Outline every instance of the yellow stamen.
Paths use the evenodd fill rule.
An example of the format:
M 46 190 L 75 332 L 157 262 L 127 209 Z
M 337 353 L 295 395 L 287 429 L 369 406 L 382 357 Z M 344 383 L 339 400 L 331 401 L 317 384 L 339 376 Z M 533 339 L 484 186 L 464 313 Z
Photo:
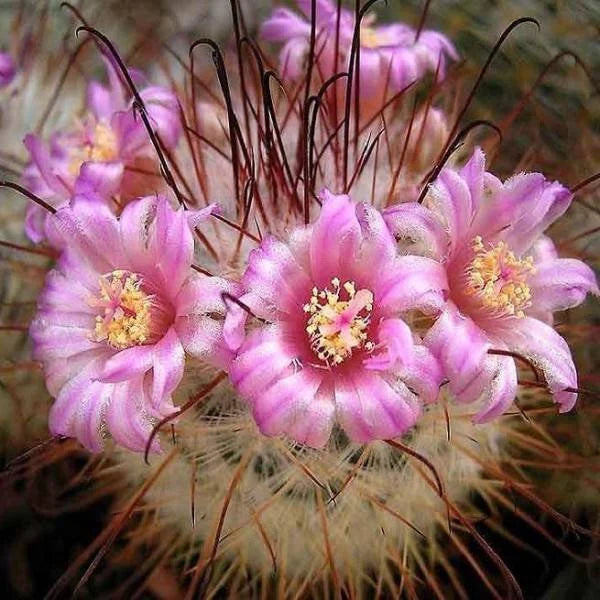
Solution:
M 388 45 L 391 41 L 387 32 L 383 32 L 374 27 L 375 18 L 371 16 L 372 17 L 367 17 L 362 20 L 360 28 L 360 43 L 362 47 L 369 48 L 376 48 L 381 46 Z
M 467 294 L 476 295 L 480 298 L 484 306 L 493 309 L 494 313 L 501 315 L 511 315 L 520 318 L 524 316 L 523 310 L 531 305 L 531 290 L 527 283 L 528 277 L 535 272 L 533 258 L 529 256 L 519 260 L 503 241 L 485 247 L 481 236 L 476 236 L 473 242 L 473 248 L 475 256 L 467 269 L 468 285 Z
M 93 338 L 97 341 L 105 341 L 114 348 L 122 349 L 146 343 L 150 335 L 152 296 L 147 295 L 141 288 L 141 280 L 138 275 L 116 270 L 109 274 L 101 277 L 99 281 L 99 296 L 90 301 L 90 305 L 103 309 L 102 315 L 97 315 Z
M 113 130 L 109 125 L 100 122 L 95 125 L 93 132 L 85 143 L 71 149 L 70 156 L 69 170 L 74 175 L 78 174 L 82 163 L 89 161 L 106 162 L 116 159 L 118 154 L 117 138 Z
M 374 346 L 367 338 L 367 332 L 373 307 L 373 295 L 371 291 L 366 289 L 356 290 L 355 282 L 347 281 L 342 284 L 337 277 L 331 280 L 332 290 L 328 287 L 322 290 L 313 287 L 310 300 L 304 307 L 304 311 L 310 315 L 307 321 L 306 332 L 308 333 L 311 346 L 317 357 L 328 365 L 338 365 L 352 355 L 353 350 L 363 347 L 370 352 Z

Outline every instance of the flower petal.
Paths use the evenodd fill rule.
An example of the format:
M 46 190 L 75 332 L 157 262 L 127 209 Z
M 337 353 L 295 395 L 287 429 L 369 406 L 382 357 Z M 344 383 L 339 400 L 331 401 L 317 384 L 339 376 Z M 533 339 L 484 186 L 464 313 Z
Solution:
M 110 272 L 121 257 L 122 247 L 118 232 L 118 223 L 116 218 L 102 199 L 94 195 L 81 195 L 75 197 L 69 206 L 59 209 L 53 218 L 61 235 L 65 239 L 68 250 L 78 256 L 80 264 L 88 264 L 99 274 Z M 102 244 L 97 243 L 102 239 Z
M 118 194 L 124 171 L 124 165 L 119 161 L 112 161 L 110 162 L 84 162 L 80 168 L 79 175 L 75 183 L 75 194 L 86 195 L 93 194 L 105 199 L 109 199 L 114 195 Z
M 250 399 L 259 395 L 273 382 L 280 378 L 291 369 L 295 356 L 283 339 L 282 333 L 277 326 L 269 325 L 255 331 L 250 334 L 240 349 L 237 357 L 230 368 L 230 379 L 244 398 Z
M 392 206 L 384 211 L 384 218 L 387 225 L 397 242 L 400 253 L 426 256 L 438 260 L 444 257 L 447 251 L 449 242 L 448 235 L 432 211 L 422 205 L 415 202 L 407 202 Z
M 102 358 L 97 358 L 91 362 L 66 384 L 62 388 L 58 394 L 50 410 L 49 419 L 49 427 L 52 434 L 70 437 L 78 437 L 78 432 L 82 433 L 84 438 L 81 442 L 86 444 L 91 451 L 98 452 L 102 446 L 100 428 L 100 413 L 103 408 L 102 399 L 106 400 L 106 396 L 98 396 L 99 390 L 103 391 L 111 388 L 111 384 L 103 384 L 99 382 L 92 382 L 91 378 L 97 373 L 101 365 Z M 87 391 L 92 391 L 94 395 L 86 395 Z M 79 421 L 90 419 L 89 423 Z M 86 412 L 86 407 L 94 410 Z
M 308 49 L 308 45 L 306 39 L 299 37 L 292 37 L 281 49 L 279 60 L 279 66 L 281 75 L 283 79 L 294 81 L 298 79 L 302 76 L 306 56 Z
M 481 408 L 472 420 L 476 423 L 485 423 L 504 413 L 516 396 L 518 384 L 517 379 L 517 373 L 514 358 L 505 356 L 494 356 L 488 355 L 484 362 L 484 367 L 480 376 L 481 381 L 480 392 L 477 400 Z
M 149 261 L 154 261 L 162 275 L 166 288 L 177 293 L 190 272 L 190 268 L 193 258 L 194 243 L 192 233 L 189 227 L 184 209 L 173 210 L 165 197 L 159 197 L 157 201 L 156 217 L 149 235 L 149 247 L 151 251 L 148 256 Z
M 202 360 L 218 368 L 227 369 L 235 355 L 234 351 L 228 346 L 224 338 L 223 331 L 224 321 L 219 320 L 203 315 L 193 314 L 177 318 L 174 325 L 185 352 L 194 357 Z
M 332 278 L 336 277 L 345 270 L 345 265 L 355 257 L 361 238 L 361 232 L 356 213 L 355 205 L 347 195 L 333 195 L 327 190 L 323 190 L 321 197 L 323 203 L 318 219 L 313 225 L 310 249 L 310 256 L 312 276 L 315 285 L 320 288 L 328 287 Z
M 365 369 L 381 371 L 389 370 L 395 367 L 407 367 L 412 363 L 414 350 L 413 335 L 411 329 L 403 320 L 396 318 L 382 320 L 377 328 L 376 341 L 376 350 L 368 358 L 363 361 Z M 381 348 L 381 352 L 377 351 Z
M 322 447 L 327 442 L 333 423 L 335 408 L 332 397 L 317 393 L 323 377 L 314 369 L 305 368 L 277 381 L 262 393 L 254 397 L 251 402 L 254 417 L 262 433 L 269 436 L 284 434 L 298 442 L 314 447 Z
M 401 382 L 395 382 L 393 387 L 380 376 L 366 370 L 353 376 L 349 375 L 335 382 L 335 401 L 338 420 L 352 441 L 363 443 L 377 439 L 388 439 L 401 435 L 414 425 L 418 417 L 420 410 L 414 394 Z
M 382 273 L 380 278 L 374 290 L 375 301 L 379 310 L 388 315 L 410 310 L 419 310 L 429 313 L 438 311 L 444 306 L 448 285 L 445 270 L 441 264 L 429 258 L 417 256 L 399 256 L 389 267 L 386 273 Z
M 71 195 L 69 187 L 58 178 L 54 172 L 53 167 L 54 162 L 50 154 L 39 137 L 32 134 L 25 135 L 23 143 L 30 154 L 32 162 L 37 168 L 44 184 L 54 193 L 67 199 Z
M 224 315 L 227 307 L 223 299 L 223 294 L 230 294 L 234 296 L 240 296 L 240 287 L 238 283 L 219 277 L 211 276 L 207 276 L 197 273 L 190 275 L 180 290 L 176 298 L 175 303 L 176 312 L 177 316 L 183 316 L 193 314 L 220 313 Z
M 577 306 L 583 302 L 588 293 L 599 294 L 597 282 L 593 270 L 580 260 L 567 258 L 563 259 L 558 258 L 536 265 L 536 272 L 527 280 L 532 290 L 532 300 L 535 311 L 548 311 L 552 312 Z
M 355 209 L 361 230 L 362 238 L 359 256 L 351 267 L 356 270 L 357 276 L 366 270 L 372 272 L 383 271 L 387 269 L 391 261 L 395 258 L 397 251 L 395 241 L 386 224 L 381 213 L 371 205 L 364 203 L 358 203 Z
M 473 219 L 474 208 L 471 196 L 471 192 L 466 180 L 458 173 L 448 168 L 442 170 L 439 176 L 431 186 L 424 202 L 425 206 L 436 212 L 439 218 L 443 219 L 450 240 L 450 251 L 453 252 L 464 239 Z
M 470 318 L 463 316 L 450 301 L 425 337 L 425 344 L 439 361 L 445 376 L 449 379 L 449 387 L 453 395 L 460 401 L 475 401 L 472 396 L 465 397 L 465 392 L 475 379 L 480 378 L 488 350 L 492 345 L 485 334 Z
M 406 385 L 418 395 L 421 402 L 428 404 L 435 402 L 438 398 L 440 387 L 443 381 L 444 377 L 443 371 L 439 362 L 428 348 L 420 344 L 415 344 L 413 349 L 412 360 L 401 368 L 395 373 Z
M 242 283 L 245 289 L 260 297 L 266 302 L 272 305 L 275 309 L 289 313 L 302 310 L 303 305 L 309 301 L 313 285 L 307 273 L 299 266 L 287 245 L 271 236 L 267 236 L 258 247 L 250 252 L 247 268 L 242 279 Z
M 108 119 L 115 110 L 119 110 L 120 107 L 115 106 L 112 95 L 110 90 L 96 81 L 93 81 L 89 83 L 87 91 L 87 105 L 93 113 L 97 120 Z
M 114 385 L 110 402 L 107 408 L 106 415 L 107 427 L 115 441 L 124 447 L 136 452 L 143 452 L 152 430 L 152 420 L 144 409 L 142 399 L 144 398 L 143 381 L 141 377 Z M 158 452 L 160 448 L 157 435 L 153 441 L 151 451 Z M 176 412 L 173 406 L 171 411 Z
M 319 25 L 328 23 L 337 13 L 337 8 L 331 0 L 316 0 L 315 7 L 316 5 L 316 20 Z M 312 0 L 297 0 L 297 4 L 300 9 L 309 19 L 312 17 Z
M 485 154 L 478 146 L 474 151 L 472 156 L 466 164 L 460 171 L 460 176 L 464 179 L 469 189 L 472 209 L 472 214 L 477 212 L 480 208 L 483 197 L 486 161 Z
M 179 384 L 183 376 L 185 360 L 184 350 L 176 332 L 175 328 L 171 327 L 164 336 L 153 348 L 153 366 L 152 389 L 152 396 L 151 400 L 152 406 L 155 410 L 161 410 L 164 404 L 175 390 Z
M 554 397 L 554 401 L 558 404 L 560 412 L 566 412 L 572 409 L 577 399 L 577 394 L 566 389 L 569 388 L 577 388 L 577 375 L 569 347 L 565 340 L 550 326 L 536 319 L 526 317 L 521 319 L 512 327 L 508 327 L 499 334 L 509 349 L 524 356 L 540 369 Z
M 267 41 L 276 42 L 285 42 L 295 37 L 306 38 L 310 35 L 310 25 L 304 20 L 290 10 L 285 8 L 278 8 L 273 11 L 270 17 L 263 22 L 260 31 L 260 36 Z
M 562 214 L 567 210 L 572 198 L 571 192 L 559 183 L 547 181 L 543 175 L 538 173 L 522 173 L 511 178 L 499 186 L 495 185 L 488 187 L 490 197 L 482 204 L 473 226 L 474 234 L 483 236 L 489 241 L 495 241 L 495 238 L 501 239 L 518 255 L 525 253 L 541 233 Z M 490 177 L 486 181 L 493 181 Z
M 152 368 L 153 362 L 153 346 L 149 345 L 143 346 L 136 346 L 119 351 L 106 360 L 98 379 L 103 382 L 115 383 L 139 377 Z

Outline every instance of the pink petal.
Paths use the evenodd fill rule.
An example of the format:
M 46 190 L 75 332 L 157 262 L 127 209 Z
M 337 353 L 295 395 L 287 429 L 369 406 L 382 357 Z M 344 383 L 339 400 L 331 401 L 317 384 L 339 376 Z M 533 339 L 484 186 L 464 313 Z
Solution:
M 87 263 L 99 274 L 110 272 L 121 259 L 122 246 L 118 231 L 118 223 L 115 216 L 101 199 L 91 196 L 78 196 L 73 199 L 70 206 L 59 209 L 53 218 L 70 251 L 77 255 L 82 265 Z
M 333 400 L 317 393 L 323 377 L 313 369 L 306 368 L 278 380 L 263 392 L 255 396 L 251 401 L 254 417 L 262 433 L 269 436 L 284 434 L 298 442 L 314 447 L 322 447 L 327 442 L 333 423 L 335 409 Z
M 153 127 L 161 142 L 169 149 L 175 147 L 182 133 L 182 128 L 178 100 L 176 95 L 170 89 L 159 86 L 150 86 L 141 91 L 141 96 L 146 106 L 149 119 Z
M 241 345 L 245 337 L 245 326 L 247 321 L 250 316 L 246 309 L 230 300 L 226 302 L 227 311 L 223 328 L 223 335 L 227 346 L 233 350 L 237 350 Z M 238 300 L 255 315 L 261 318 L 267 319 L 273 316 L 271 308 L 261 297 L 253 293 L 248 293 L 240 295 Z
M 536 311 L 547 311 L 552 312 L 574 307 L 582 303 L 588 293 L 598 294 L 599 292 L 595 274 L 591 268 L 581 261 L 574 259 L 557 259 L 536 265 L 536 272 L 527 280 L 532 290 L 532 308 Z
M 536 319 L 526 317 L 513 321 L 512 327 L 508 327 L 498 334 L 506 344 L 509 349 L 524 356 L 534 364 L 540 370 L 553 394 L 555 402 L 559 405 L 559 412 L 566 412 L 572 409 L 577 399 L 577 394 L 566 390 L 568 388 L 577 388 L 577 375 L 569 347 L 565 340 L 551 327 Z
M 33 322 L 30 328 L 30 334 L 34 342 L 33 357 L 37 360 L 46 361 L 63 358 L 67 358 L 75 354 L 92 350 L 98 347 L 98 343 L 91 340 L 90 331 L 88 328 L 50 325 L 46 323 L 43 316 L 39 316 Z
M 282 8 L 278 8 L 273 11 L 270 17 L 263 22 L 260 31 L 261 38 L 273 42 L 286 42 L 292 38 L 301 37 L 307 38 L 310 34 L 310 25 L 304 20 L 288 9 Z
M 358 203 L 355 209 L 361 230 L 362 238 L 359 255 L 351 268 L 356 271 L 356 275 L 360 277 L 365 271 L 372 271 L 377 268 L 382 271 L 386 270 L 397 254 L 396 243 L 385 222 L 381 213 L 372 206 L 365 203 Z
M 498 187 L 490 188 L 490 197 L 483 205 L 473 225 L 474 233 L 487 238 L 491 241 L 496 237 L 504 240 L 517 255 L 525 253 L 541 233 L 561 215 L 563 214 L 570 204 L 572 196 L 569 190 L 557 182 L 548 182 L 540 173 L 527 173 L 514 176 Z M 486 182 L 490 179 L 486 177 Z
M 428 404 L 435 402 L 438 398 L 440 387 L 443 381 L 444 377 L 443 371 L 439 362 L 427 347 L 415 343 L 411 362 L 407 364 L 397 371 L 397 376 L 412 390 L 418 395 L 421 402 Z
M 470 190 L 466 180 L 450 168 L 443 170 L 431 187 L 425 201 L 426 206 L 435 211 L 438 216 L 443 219 L 449 236 L 451 253 L 455 250 L 459 244 L 463 242 L 473 220 L 474 208 Z
M 473 420 L 476 424 L 488 422 L 504 413 L 516 396 L 518 384 L 517 379 L 517 373 L 514 359 L 506 356 L 496 356 L 488 355 L 485 360 L 485 364 L 480 377 L 482 385 L 477 399 L 481 407 Z
M 153 346 L 153 366 L 152 389 L 152 396 L 151 400 L 152 406 L 155 410 L 160 410 L 179 384 L 183 376 L 185 361 L 184 351 L 181 343 L 177 335 L 175 328 L 171 327 L 160 341 Z
M 413 310 L 420 310 L 428 313 L 438 311 L 443 307 L 448 286 L 445 269 L 441 264 L 429 258 L 417 256 L 400 256 L 388 268 L 387 273 L 383 273 L 374 290 L 375 300 L 378 308 L 386 314 L 397 314 L 404 311 Z
M 46 238 L 45 227 L 46 221 L 48 216 L 48 212 L 36 204 L 31 203 L 27 205 L 25 220 L 25 232 L 29 240 L 36 244 L 40 243 Z
M 360 226 L 356 214 L 355 206 L 347 195 L 333 195 L 327 190 L 323 190 L 321 197 L 323 204 L 318 218 L 313 226 L 310 249 L 310 255 L 312 278 L 317 288 L 323 288 L 329 285 L 332 278 L 337 277 L 346 270 L 348 262 L 354 260 L 361 238 Z
M 470 402 L 476 399 L 470 396 L 466 397 L 465 392 L 475 379 L 481 378 L 481 374 L 487 354 L 491 344 L 486 335 L 471 319 L 462 315 L 452 303 L 448 302 L 444 310 L 425 337 L 425 344 L 439 361 L 445 376 L 449 379 L 449 387 L 454 396 L 461 402 Z
M 484 180 L 486 161 L 485 155 L 479 146 L 474 150 L 473 154 L 467 163 L 460 171 L 460 175 L 464 180 L 469 188 L 472 207 L 472 213 L 478 212 L 483 198 L 484 184 Z
M 256 397 L 261 394 L 271 384 L 280 378 L 289 371 L 293 363 L 294 355 L 285 343 L 281 332 L 274 324 L 254 331 L 248 337 L 240 349 L 236 359 L 231 366 L 230 379 L 241 395 L 248 399 Z
M 175 304 L 177 316 L 183 316 L 193 314 L 220 313 L 224 315 L 227 307 L 223 300 L 223 294 L 229 294 L 236 297 L 240 295 L 240 286 L 235 282 L 227 280 L 223 278 L 194 273 L 185 282 L 181 288 L 175 300 Z
M 113 114 L 110 120 L 110 126 L 116 135 L 119 152 L 119 157 L 123 162 L 130 163 L 134 162 L 135 158 L 146 153 L 150 147 L 150 139 L 143 123 L 140 117 L 134 114 L 133 110 L 122 110 Z
M 38 298 L 38 307 L 40 316 L 46 317 L 46 313 L 57 312 L 61 307 L 66 312 L 88 312 L 92 315 L 93 311 L 89 305 L 90 291 L 95 288 L 88 287 L 88 282 L 93 286 L 97 286 L 99 277 L 91 275 L 82 279 L 67 278 L 64 273 L 70 273 L 70 271 L 65 269 L 63 273 L 53 269 L 46 276 L 45 286 Z
M 571 203 L 573 196 L 569 189 L 558 182 L 545 181 L 538 198 L 532 205 L 523 210 L 521 218 L 508 229 L 504 238 L 511 248 L 517 253 L 523 253 L 528 250 L 538 237 L 567 210 Z
M 76 415 L 73 421 L 73 434 L 82 445 L 92 452 L 101 452 L 103 445 L 101 425 L 104 419 L 104 414 L 109 403 L 112 386 L 92 381 L 85 388 L 80 395 Z
M 53 160 L 50 154 L 44 146 L 42 141 L 35 135 L 30 134 L 25 136 L 23 143 L 29 152 L 32 160 L 39 172 L 43 181 L 55 194 L 66 198 L 70 197 L 70 190 L 56 175 L 53 168 L 54 164 Z
M 207 362 L 218 368 L 227 369 L 235 355 L 231 348 L 226 344 L 223 333 L 223 326 L 224 322 L 204 315 L 190 314 L 192 315 L 177 318 L 174 325 L 178 336 L 186 353 L 194 357 Z
M 110 162 L 86 162 L 82 164 L 79 175 L 75 183 L 75 193 L 83 195 L 93 194 L 105 199 L 109 200 L 114 196 L 118 194 L 124 171 L 124 167 L 122 163 L 118 161 Z
M 309 47 L 305 38 L 295 37 L 289 40 L 283 47 L 280 52 L 279 63 L 281 76 L 286 80 L 294 81 L 298 79 L 302 76 L 305 62 L 305 58 Z
M 0 52 L 0 88 L 6 87 L 11 83 L 14 78 L 16 74 L 17 70 L 15 63 L 11 55 L 7 52 Z
M 106 415 L 107 427 L 115 441 L 122 446 L 136 452 L 143 452 L 145 448 L 152 429 L 152 420 L 144 410 L 142 401 L 144 394 L 142 378 L 132 380 L 114 385 L 110 403 L 107 408 Z M 154 452 L 158 452 L 160 448 L 157 435 L 150 449 Z M 175 406 L 171 410 L 175 413 Z
M 558 253 L 554 244 L 551 238 L 545 235 L 540 235 L 528 251 L 527 254 L 531 256 L 535 265 L 539 265 L 545 262 L 558 258 Z
M 389 67 L 389 60 L 386 61 L 386 55 L 380 51 L 362 47 L 360 53 L 359 61 L 360 91 L 361 98 L 372 99 L 380 94 L 383 102 L 383 94 L 385 90 L 385 83 Z
M 448 234 L 436 217 L 434 213 L 422 205 L 415 202 L 407 202 L 392 206 L 384 211 L 385 222 L 398 243 L 399 249 L 402 254 L 413 254 L 426 256 L 438 260 L 446 255 L 449 243 Z
M 335 3 L 331 0 L 316 0 L 316 22 L 321 25 L 329 22 L 337 13 L 337 8 Z M 297 4 L 300 9 L 305 14 L 308 19 L 311 19 L 312 15 L 312 0 L 297 0 Z
M 98 379 L 104 382 L 114 383 L 139 377 L 152 368 L 153 362 L 153 346 L 148 345 L 144 346 L 136 346 L 119 351 L 114 354 L 106 361 Z
M 369 357 L 362 362 L 366 369 L 382 371 L 391 369 L 395 367 L 408 367 L 412 362 L 414 350 L 413 335 L 411 330 L 404 320 L 391 318 L 382 320 L 377 328 L 376 341 L 376 349 Z
M 100 424 L 99 416 L 103 406 L 96 395 L 93 399 L 91 396 L 85 397 L 86 391 L 92 388 L 95 394 L 100 389 L 105 389 L 105 385 L 98 382 L 92 384 L 91 379 L 100 367 L 101 358 L 92 361 L 84 368 L 60 390 L 50 410 L 49 419 L 49 427 L 52 434 L 70 437 L 78 437 L 78 431 L 82 432 L 89 449 L 96 452 L 101 449 Z M 86 413 L 82 404 L 85 400 L 89 409 L 90 405 L 98 410 Z M 95 434 L 90 430 L 95 426 Z M 83 423 L 78 422 L 83 419 Z M 85 422 L 86 418 L 90 422 Z
M 395 89 L 399 90 L 416 81 L 421 77 L 421 70 L 418 64 L 417 57 L 414 51 L 409 48 L 397 48 L 392 52 L 391 73 L 391 79 Z
M 187 222 L 187 218 L 183 209 L 173 210 L 165 197 L 158 197 L 156 217 L 149 235 L 149 249 L 148 258 L 155 261 L 162 275 L 166 290 L 173 297 L 179 290 L 181 286 L 190 273 L 190 269 L 193 258 L 194 243 L 192 233 Z
M 111 92 L 109 89 L 95 81 L 93 81 L 88 85 L 87 94 L 87 104 L 97 120 L 105 120 L 109 119 L 112 113 L 122 108 L 115 106 Z
M 128 203 L 125 207 L 120 217 L 119 222 L 124 251 L 131 266 L 131 271 L 138 272 L 144 270 L 147 265 L 148 260 L 147 256 L 148 250 L 148 231 L 154 221 L 156 214 L 157 201 L 156 197 L 146 197 L 136 201 Z
M 340 378 L 335 385 L 335 401 L 338 420 L 351 440 L 362 443 L 378 439 L 388 439 L 401 435 L 414 425 L 418 417 L 420 410 L 415 397 L 402 382 L 395 382 L 393 387 L 378 375 L 365 371 L 356 375 Z
M 190 209 L 186 210 L 185 215 L 187 219 L 188 225 L 192 230 L 199 226 L 200 224 L 209 219 L 211 215 L 220 213 L 220 207 L 215 203 L 213 203 L 201 209 Z
M 313 284 L 305 271 L 298 265 L 288 246 L 271 236 L 267 236 L 260 245 L 250 253 L 247 268 L 242 279 L 242 283 L 245 289 L 260 297 L 278 310 L 290 313 L 301 311 L 304 304 L 309 301 Z

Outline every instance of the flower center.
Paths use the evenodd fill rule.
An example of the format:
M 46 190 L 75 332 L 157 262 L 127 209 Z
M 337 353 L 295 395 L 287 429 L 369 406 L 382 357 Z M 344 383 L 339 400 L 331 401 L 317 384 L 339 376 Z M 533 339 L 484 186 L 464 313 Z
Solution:
M 69 170 L 73 175 L 77 175 L 82 164 L 87 161 L 103 162 L 107 162 L 115 159 L 118 155 L 117 146 L 117 138 L 112 128 L 104 123 L 98 122 L 94 127 L 92 133 L 84 132 L 82 143 L 71 149 L 70 156 Z
M 313 287 L 310 301 L 304 307 L 304 311 L 310 315 L 307 321 L 306 331 L 308 334 L 311 347 L 316 356 L 328 365 L 338 365 L 352 355 L 353 350 L 364 346 L 369 351 L 373 349 L 373 343 L 367 340 L 367 330 L 370 322 L 373 305 L 373 293 L 367 289 L 355 290 L 355 282 L 347 281 L 340 286 L 340 281 L 337 277 L 331 280 L 332 290 L 328 287 L 321 290 Z
M 374 25 L 375 21 L 375 17 L 371 15 L 370 17 L 367 17 L 362 20 L 360 28 L 360 43 L 362 47 L 369 48 L 375 48 L 389 44 L 389 34 L 377 29 Z
M 370 26 L 366 26 L 362 25 L 360 29 L 360 43 L 362 47 L 369 48 L 376 48 L 387 44 L 387 37 L 382 35 L 377 32 L 376 28 Z
M 478 296 L 485 307 L 491 308 L 496 313 L 500 315 L 512 315 L 520 318 L 524 316 L 523 310 L 531 305 L 531 291 L 527 283 L 528 277 L 536 271 L 531 256 L 519 260 L 502 240 L 495 245 L 484 246 L 481 236 L 476 236 L 472 245 L 475 255 L 467 270 L 467 294 Z
M 96 318 L 94 333 L 95 341 L 105 341 L 111 346 L 118 349 L 123 349 L 147 343 L 151 335 L 151 329 L 153 296 L 147 295 L 141 288 L 142 279 L 139 275 L 120 270 L 116 270 L 99 278 L 99 295 L 90 301 L 91 306 L 101 309 L 101 313 Z

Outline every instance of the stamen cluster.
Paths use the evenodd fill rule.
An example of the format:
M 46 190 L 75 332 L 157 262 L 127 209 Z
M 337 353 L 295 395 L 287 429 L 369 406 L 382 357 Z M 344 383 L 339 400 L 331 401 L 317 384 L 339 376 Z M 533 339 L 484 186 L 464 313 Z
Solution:
M 503 240 L 486 248 L 481 237 L 476 235 L 472 245 L 475 255 L 467 270 L 469 287 L 466 294 L 476 294 L 481 300 L 484 306 L 489 308 L 499 315 L 512 315 L 522 319 L 525 315 L 524 310 L 530 306 L 532 297 L 530 288 L 527 282 L 529 276 L 535 274 L 535 267 L 531 256 L 518 259 Z
M 110 126 L 103 122 L 98 122 L 90 127 L 82 125 L 82 130 L 76 135 L 80 135 L 82 139 L 81 145 L 74 145 L 69 147 L 69 171 L 73 176 L 77 176 L 83 163 L 90 161 L 95 162 L 108 162 L 114 160 L 118 157 L 118 143 L 116 134 Z
M 368 328 L 370 323 L 373 306 L 373 293 L 369 290 L 363 289 L 356 291 L 355 282 L 347 281 L 340 285 L 340 281 L 337 277 L 331 280 L 333 291 L 328 288 L 321 290 L 314 286 L 309 303 L 304 306 L 303 310 L 311 315 L 308 320 L 306 330 L 309 335 L 311 347 L 319 359 L 328 364 L 341 364 L 347 358 L 352 355 L 353 350 L 364 346 L 367 351 L 373 350 L 374 344 L 367 341 Z
M 142 281 L 139 275 L 117 270 L 107 275 L 100 277 L 99 282 L 100 290 L 98 298 L 93 298 L 89 301 L 91 306 L 103 309 L 103 314 L 96 316 L 96 322 L 94 332 L 96 341 L 105 341 L 114 348 L 121 349 L 146 343 L 149 338 L 151 327 L 151 315 L 152 297 L 146 294 L 141 288 Z

